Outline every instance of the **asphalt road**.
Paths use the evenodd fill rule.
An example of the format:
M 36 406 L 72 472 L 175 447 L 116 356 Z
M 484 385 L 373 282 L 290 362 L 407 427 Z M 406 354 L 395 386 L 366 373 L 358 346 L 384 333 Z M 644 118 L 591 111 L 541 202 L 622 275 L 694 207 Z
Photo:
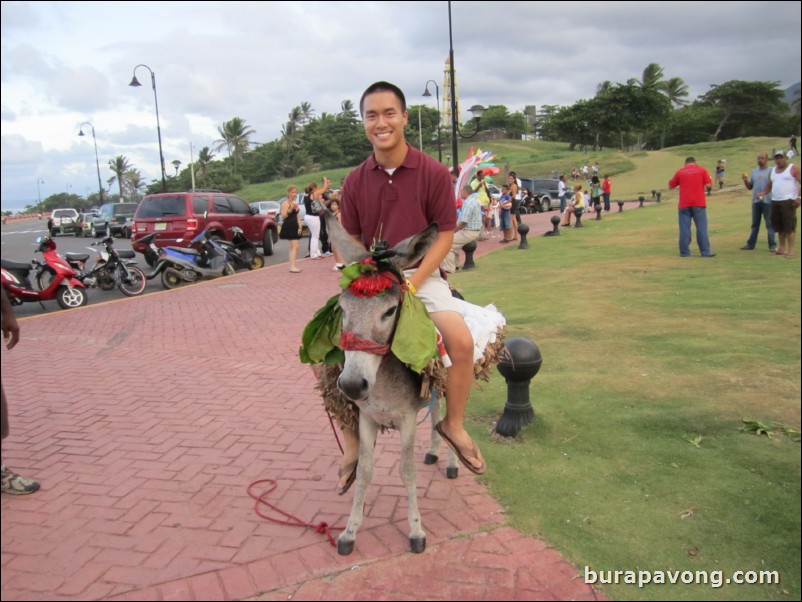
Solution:
M 2 234 L 0 239 L 3 258 L 26 263 L 35 257 L 43 257 L 35 251 L 37 247 L 36 238 L 47 235 L 46 220 L 32 220 L 12 221 L 2 226 Z M 66 253 L 90 253 L 90 266 L 94 263 L 93 258 L 99 247 L 90 246 L 95 240 L 88 237 L 77 237 L 69 235 L 60 235 L 55 238 L 58 253 L 62 256 Z M 39 302 L 28 302 L 14 308 L 17 317 L 29 316 L 58 311 L 70 311 L 61 309 L 56 300 L 43 301 L 44 309 Z M 92 288 L 87 290 L 88 304 L 123 298 L 123 294 L 116 288 L 112 291 L 104 291 L 98 288 Z M 267 265 L 286 263 L 288 259 L 288 244 L 280 239 L 274 246 L 274 255 L 265 258 Z M 144 294 L 163 290 L 160 277 L 148 281 Z M 116 238 L 115 245 L 118 250 L 131 249 L 130 239 Z M 140 268 L 148 275 L 152 270 L 145 262 L 143 255 L 137 254 L 136 258 Z M 306 242 L 302 240 L 299 255 L 303 256 Z

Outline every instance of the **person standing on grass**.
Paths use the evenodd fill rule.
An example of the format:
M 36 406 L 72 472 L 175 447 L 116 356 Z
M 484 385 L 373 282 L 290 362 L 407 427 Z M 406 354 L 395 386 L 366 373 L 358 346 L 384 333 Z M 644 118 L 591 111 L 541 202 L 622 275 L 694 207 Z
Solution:
M 740 250 L 753 250 L 757 242 L 761 222 L 761 218 L 765 221 L 768 238 L 769 249 L 771 253 L 776 254 L 776 243 L 775 232 L 771 224 L 771 194 L 765 196 L 772 169 L 768 164 L 768 157 L 767 153 L 762 152 L 757 155 L 757 163 L 758 167 L 751 171 L 751 175 L 744 173 L 742 177 L 745 187 L 752 192 L 752 218 L 750 235 L 745 245 Z
M 611 182 L 608 175 L 605 174 L 604 179 L 601 186 L 603 199 L 604 209 L 605 213 L 610 211 L 611 185 Z
M 681 258 L 691 256 L 690 246 L 691 238 L 691 222 L 695 222 L 697 243 L 702 257 L 713 257 L 717 254 L 712 252 L 708 235 L 708 223 L 706 211 L 706 203 L 705 188 L 713 183 L 708 171 L 695 163 L 695 158 L 691 156 L 685 160 L 685 166 L 676 172 L 674 176 L 669 182 L 669 188 L 680 188 L 678 209 L 679 225 L 679 249 Z
M 800 205 L 800 168 L 795 164 L 789 164 L 787 156 L 781 151 L 776 151 L 774 155 L 775 167 L 771 170 L 769 182 L 764 193 L 757 195 L 761 200 L 771 194 L 771 219 L 773 228 L 779 236 L 779 247 L 776 254 L 793 260 L 795 253 L 796 211 Z

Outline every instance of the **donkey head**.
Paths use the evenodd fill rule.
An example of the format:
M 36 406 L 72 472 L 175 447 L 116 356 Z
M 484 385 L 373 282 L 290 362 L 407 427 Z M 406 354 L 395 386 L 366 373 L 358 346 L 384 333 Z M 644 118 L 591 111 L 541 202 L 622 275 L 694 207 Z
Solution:
M 327 212 L 324 216 L 330 238 L 347 263 L 371 261 L 378 270 L 363 275 L 341 293 L 339 303 L 343 313 L 342 326 L 343 340 L 349 343 L 345 351 L 345 363 L 338 381 L 338 387 L 345 396 L 354 401 L 366 400 L 375 383 L 378 370 L 384 356 L 388 354 L 394 333 L 403 292 L 402 285 L 404 281 L 402 270 L 419 261 L 437 238 L 437 224 L 432 224 L 419 233 L 404 240 L 391 249 L 376 249 L 374 253 L 368 252 L 347 233 L 333 216 Z

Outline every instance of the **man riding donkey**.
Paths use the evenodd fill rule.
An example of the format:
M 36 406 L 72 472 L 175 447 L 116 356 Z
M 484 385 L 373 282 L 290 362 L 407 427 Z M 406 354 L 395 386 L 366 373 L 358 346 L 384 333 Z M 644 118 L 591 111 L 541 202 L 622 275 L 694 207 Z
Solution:
M 373 154 L 348 176 L 342 187 L 341 219 L 345 231 L 366 250 L 374 248 L 379 240 L 391 247 L 424 230 L 431 224 L 437 224 L 436 238 L 418 264 L 403 270 L 404 287 L 422 303 L 441 336 L 451 364 L 447 369 L 447 381 L 445 385 L 446 417 L 436 425 L 436 430 L 462 463 L 474 474 L 483 474 L 487 467 L 480 449 L 464 428 L 463 420 L 469 392 L 474 382 L 474 340 L 446 280 L 441 276 L 440 265 L 451 249 L 456 223 L 455 196 L 449 169 L 406 143 L 403 129 L 409 118 L 403 91 L 391 83 L 377 82 L 366 89 L 360 101 L 360 109 L 366 134 L 373 147 Z M 342 496 L 355 481 L 359 454 L 359 434 L 354 419 L 339 415 L 345 445 L 337 491 Z

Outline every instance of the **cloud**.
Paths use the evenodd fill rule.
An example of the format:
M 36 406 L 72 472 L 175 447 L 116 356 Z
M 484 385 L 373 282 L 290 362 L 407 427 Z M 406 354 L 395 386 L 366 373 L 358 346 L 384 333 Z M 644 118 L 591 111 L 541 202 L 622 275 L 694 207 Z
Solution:
M 405 91 L 410 105 L 435 103 L 421 96 L 426 80 L 438 81 L 443 99 L 443 73 L 449 49 L 448 2 L 119 2 L 2 2 L 0 76 L 2 83 L 2 204 L 21 206 L 36 199 L 35 174 L 45 174 L 50 181 L 72 180 L 74 191 L 96 188 L 94 152 L 86 138 L 77 138 L 78 124 L 88 120 L 95 126 L 103 178 L 108 160 L 124 154 L 148 181 L 160 178 L 153 89 L 147 68 L 136 69 L 141 88 L 128 87 L 135 65 L 146 64 L 155 73 L 165 161 L 188 161 L 190 142 L 196 151 L 218 139 L 217 126 L 234 117 L 241 117 L 256 133 L 253 139 L 264 143 L 277 138 L 291 108 L 307 100 L 319 114 L 339 112 L 342 100 L 357 102 L 366 86 L 377 80 L 393 81 Z M 532 105 L 566 105 L 594 95 L 598 83 L 639 78 L 645 66 L 654 61 L 663 67 L 666 77 L 683 77 L 693 98 L 729 79 L 779 81 L 784 87 L 800 80 L 800 2 L 734 2 L 723 10 L 717 2 L 632 3 L 628 2 L 452 2 L 452 31 L 461 106 L 503 104 L 513 111 Z M 25 171 L 7 150 L 26 159 Z

